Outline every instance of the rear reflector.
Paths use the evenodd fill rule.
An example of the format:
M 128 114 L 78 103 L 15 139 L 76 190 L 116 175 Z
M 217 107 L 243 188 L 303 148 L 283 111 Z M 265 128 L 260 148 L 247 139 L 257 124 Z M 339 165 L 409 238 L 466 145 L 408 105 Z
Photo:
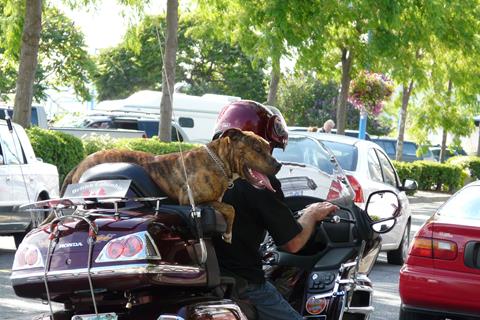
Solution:
M 448 240 L 435 239 L 418 237 L 414 239 L 409 254 L 415 256 L 444 260 L 454 260 L 456 257 L 458 252 L 456 243 Z
M 355 195 L 354 202 L 359 203 L 363 203 L 364 201 L 364 197 L 362 188 L 360 184 L 356 178 L 354 176 L 350 175 L 346 175 L 349 182 L 352 187 L 353 191 L 354 189 Z
M 450 260 L 454 260 L 457 256 L 457 244 L 454 242 L 446 240 L 440 240 L 434 239 L 433 244 L 433 254 L 435 259 Z

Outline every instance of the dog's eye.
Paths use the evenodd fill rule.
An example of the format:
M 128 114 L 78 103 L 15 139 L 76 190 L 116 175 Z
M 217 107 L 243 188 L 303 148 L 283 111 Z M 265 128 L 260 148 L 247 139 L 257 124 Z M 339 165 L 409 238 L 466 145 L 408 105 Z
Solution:
M 257 145 L 256 145 L 253 147 L 256 152 L 261 153 L 262 151 L 261 147 Z

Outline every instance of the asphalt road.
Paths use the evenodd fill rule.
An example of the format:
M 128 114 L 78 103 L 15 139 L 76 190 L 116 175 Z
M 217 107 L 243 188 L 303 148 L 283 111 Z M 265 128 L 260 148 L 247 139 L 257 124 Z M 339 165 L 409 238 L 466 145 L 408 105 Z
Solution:
M 16 297 L 11 286 L 9 279 L 15 252 L 15 248 L 12 237 L 0 237 L 0 319 L 10 320 L 17 319 L 31 319 L 36 316 L 49 313 L 49 306 L 38 301 L 23 299 Z M 397 320 L 399 311 L 400 301 L 398 290 L 398 282 L 400 266 L 395 266 L 387 264 L 386 259 L 386 255 L 381 254 L 370 276 L 374 285 L 374 303 L 375 311 L 371 320 Z M 427 218 L 445 201 L 446 197 L 427 193 L 419 192 L 416 197 L 411 198 L 411 202 L 413 218 L 411 231 L 413 235 Z M 61 308 L 61 305 L 55 304 L 54 309 Z

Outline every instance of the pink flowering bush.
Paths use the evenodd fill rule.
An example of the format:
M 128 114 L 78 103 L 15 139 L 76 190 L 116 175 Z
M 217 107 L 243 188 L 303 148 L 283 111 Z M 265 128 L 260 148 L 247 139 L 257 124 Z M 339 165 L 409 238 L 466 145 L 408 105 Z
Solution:
M 351 82 L 348 101 L 354 105 L 354 107 L 361 111 L 366 111 L 368 114 L 376 116 L 382 112 L 384 106 L 384 102 L 390 98 L 394 89 L 392 81 L 382 74 L 374 73 L 366 71 L 361 71 L 355 80 Z

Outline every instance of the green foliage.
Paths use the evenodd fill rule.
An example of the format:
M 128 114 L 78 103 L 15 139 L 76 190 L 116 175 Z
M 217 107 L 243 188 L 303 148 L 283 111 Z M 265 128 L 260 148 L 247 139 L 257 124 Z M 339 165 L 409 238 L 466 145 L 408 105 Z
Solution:
M 178 42 L 176 72 L 176 82 L 185 82 L 189 86 L 182 92 L 197 95 L 207 93 L 226 94 L 259 101 L 265 100 L 263 63 L 254 64 L 237 45 L 225 40 L 221 40 L 213 34 L 197 28 L 196 32 L 191 32 L 192 25 L 198 25 L 198 17 L 190 14 L 185 14 L 180 16 L 178 35 Z M 141 23 L 129 29 L 123 42 L 119 46 L 102 51 L 97 58 L 98 71 L 95 77 L 95 82 L 99 95 L 99 100 L 124 98 L 137 91 L 145 89 L 156 90 L 161 90 L 162 82 L 162 65 L 163 61 L 162 50 L 164 43 L 163 31 L 166 25 L 164 16 L 147 16 Z
M 39 63 L 37 67 L 34 85 L 34 100 L 39 101 L 45 98 L 45 91 L 50 88 L 55 88 L 71 86 L 79 97 L 85 100 L 91 99 L 88 87 L 88 82 L 95 67 L 93 61 L 86 52 L 84 37 L 71 20 L 53 7 L 45 7 L 44 12 L 43 23 L 38 57 Z M 0 12 L 4 12 L 0 20 L 0 94 L 5 98 L 6 94 L 15 92 L 20 52 L 20 43 L 23 25 L 24 1 L 12 1 L 6 1 L 5 5 L 0 0 Z
M 305 126 L 314 126 L 321 127 L 326 120 L 331 119 L 335 119 L 336 111 L 336 102 L 338 95 L 338 85 L 333 82 L 324 83 L 316 79 L 312 76 L 304 75 L 287 75 L 281 81 L 278 99 L 278 106 L 285 118 L 288 125 Z M 381 117 L 370 117 L 367 123 L 367 130 L 369 134 L 378 135 L 388 135 L 391 125 L 391 120 Z M 350 104 L 347 104 L 347 123 L 346 128 L 357 130 L 359 125 L 359 111 Z
M 425 190 L 429 191 L 433 190 L 438 191 L 444 191 L 453 192 L 462 187 L 467 176 L 467 175 L 461 167 L 456 165 L 443 164 L 430 161 L 417 161 L 409 163 L 406 162 L 392 161 L 399 175 L 401 182 L 405 179 L 417 180 L 419 190 Z
M 156 137 L 148 139 L 141 138 L 127 139 L 107 139 L 100 137 L 94 137 L 92 138 L 88 138 L 83 140 L 84 147 L 86 151 L 87 155 L 101 150 L 114 149 L 123 149 L 148 152 L 158 155 L 181 151 L 179 150 L 186 151 L 199 146 L 195 144 L 172 142 L 173 143 L 162 142 Z
M 448 159 L 446 163 L 451 165 L 455 165 L 460 167 L 468 172 L 470 177 L 476 180 L 480 179 L 480 157 L 474 156 L 456 156 Z
M 78 164 L 85 156 L 83 145 L 81 140 L 71 135 L 56 131 L 42 129 L 38 127 L 32 127 L 26 131 L 36 155 L 44 160 L 44 162 L 50 163 L 56 165 L 59 173 L 60 182 L 63 181 L 66 174 Z

